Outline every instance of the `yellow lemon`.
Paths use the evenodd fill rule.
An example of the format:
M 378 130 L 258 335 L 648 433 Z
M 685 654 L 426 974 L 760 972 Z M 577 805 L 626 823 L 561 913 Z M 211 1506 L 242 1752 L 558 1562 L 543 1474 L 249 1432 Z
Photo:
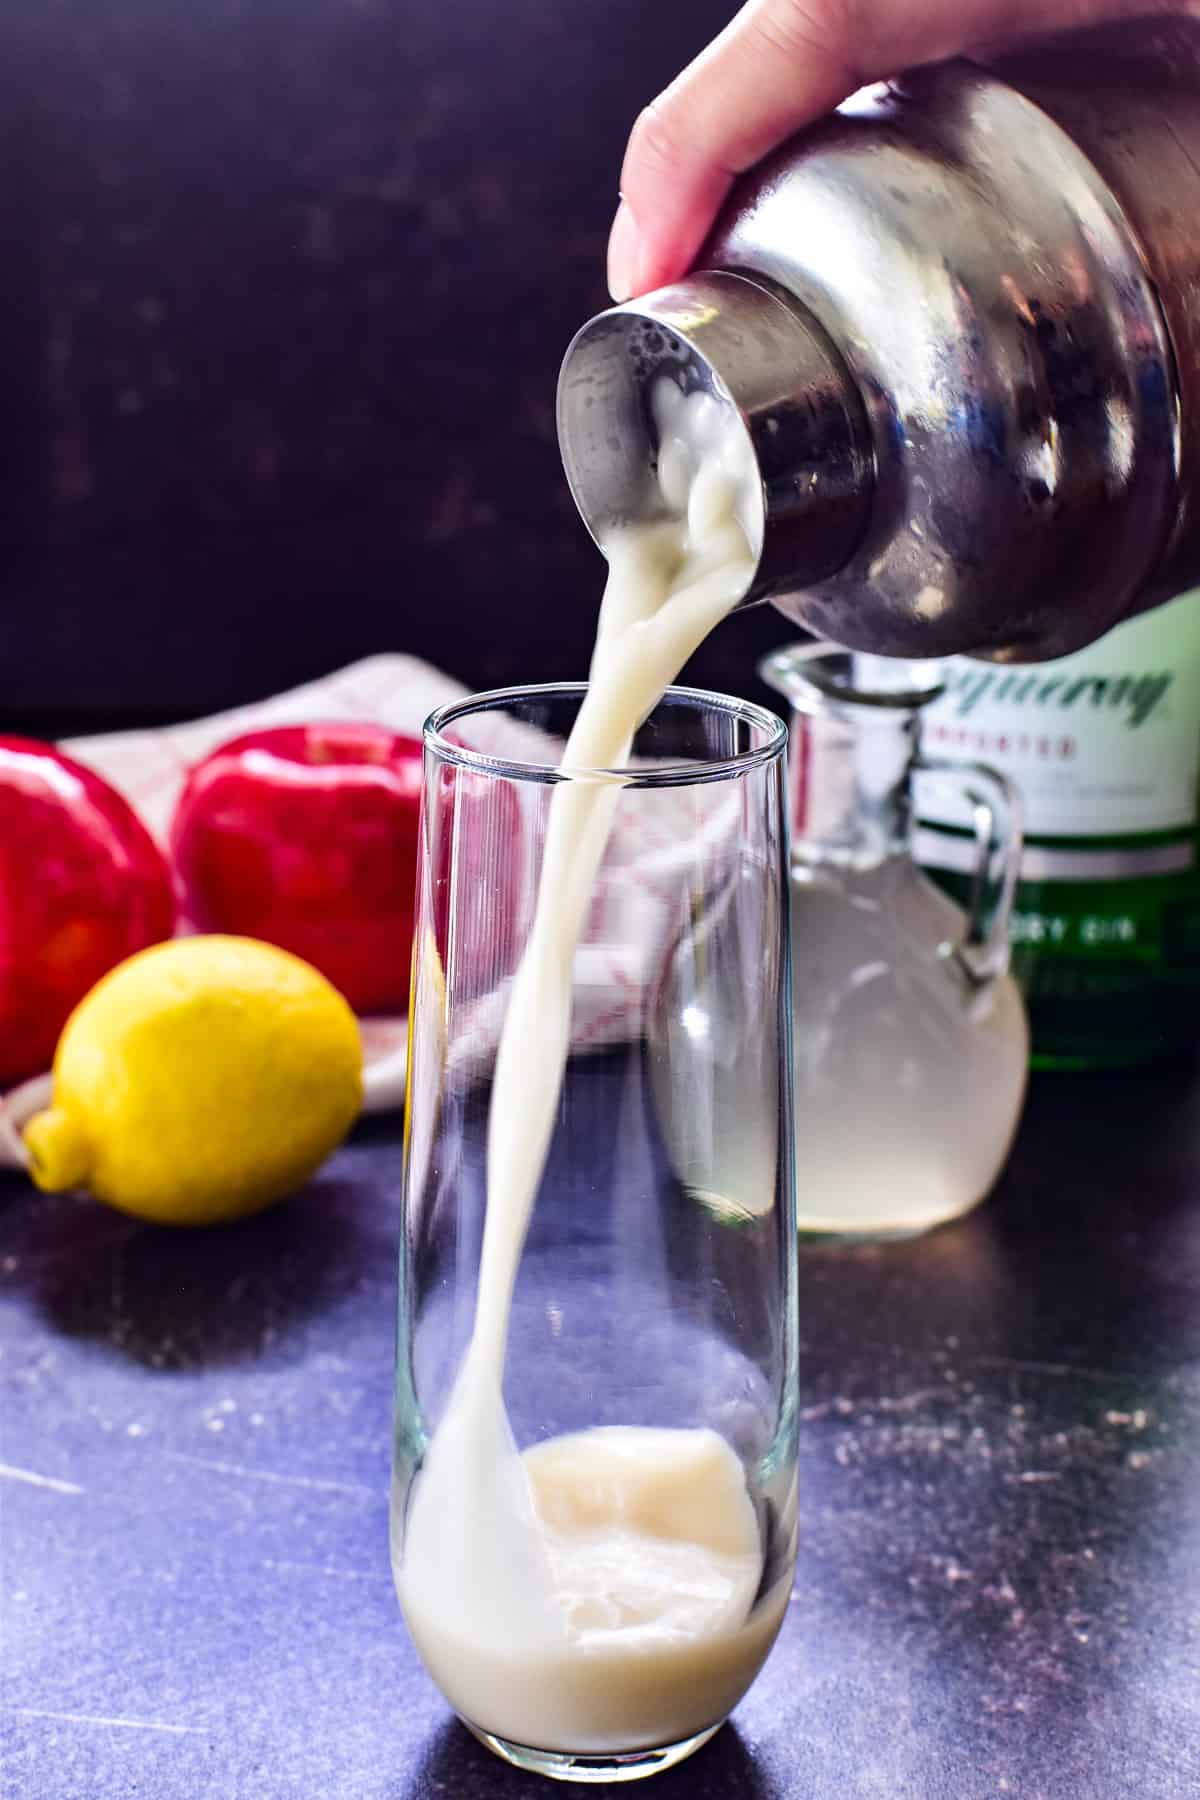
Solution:
M 55 1057 L 53 1105 L 30 1120 L 23 1133 L 35 1182 L 48 1191 L 84 1186 L 100 1199 L 140 1218 L 178 1225 L 209 1224 L 247 1216 L 300 1186 L 344 1137 L 362 1104 L 362 1052 L 356 1019 L 343 998 L 306 962 L 262 942 L 213 935 L 174 940 L 138 953 L 108 974 L 77 1007 L 64 1028 Z

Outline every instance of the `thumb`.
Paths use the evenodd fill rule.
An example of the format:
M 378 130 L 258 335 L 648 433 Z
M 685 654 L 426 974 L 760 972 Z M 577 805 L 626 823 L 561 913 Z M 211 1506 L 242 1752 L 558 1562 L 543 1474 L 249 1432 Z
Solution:
M 690 266 L 732 182 L 795 131 L 829 111 L 860 86 L 918 64 L 945 59 L 976 47 L 1133 12 L 1165 10 L 1159 0 L 842 0 L 749 0 L 728 26 L 638 118 L 628 144 L 621 175 L 622 201 L 610 240 L 609 283 L 614 299 L 623 299 L 678 277 Z

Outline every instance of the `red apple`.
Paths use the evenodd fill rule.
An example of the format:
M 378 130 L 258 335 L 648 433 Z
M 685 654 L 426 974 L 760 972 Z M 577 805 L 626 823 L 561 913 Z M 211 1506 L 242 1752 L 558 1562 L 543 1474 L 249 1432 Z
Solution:
M 218 748 L 191 771 L 173 821 L 171 843 L 188 917 L 202 931 L 226 931 L 266 939 L 299 955 L 319 969 L 360 1013 L 405 1011 L 408 1004 L 422 782 L 422 743 L 369 723 L 319 723 L 262 729 Z M 510 970 L 515 956 L 520 804 L 508 784 L 454 768 L 440 771 L 431 875 L 432 924 L 456 999 L 477 993 Z M 454 919 L 448 915 L 453 874 Z
M 292 951 L 318 968 L 359 1012 L 402 1011 L 407 1007 L 422 774 L 421 742 L 369 724 L 331 723 L 263 729 L 240 737 L 213 752 L 192 770 L 177 808 L 170 837 L 190 921 L 203 931 L 226 931 L 264 939 Z
M 108 970 L 129 955 L 172 934 L 175 907 L 171 880 L 164 858 L 128 803 L 100 777 L 44 742 L 0 736 L 0 1088 L 49 1068 L 63 1023 L 75 1006 Z

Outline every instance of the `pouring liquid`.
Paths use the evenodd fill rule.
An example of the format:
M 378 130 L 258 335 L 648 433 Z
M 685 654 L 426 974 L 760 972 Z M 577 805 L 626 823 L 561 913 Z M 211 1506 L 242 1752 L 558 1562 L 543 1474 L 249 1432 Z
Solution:
M 680 1742 L 719 1723 L 754 1679 L 783 1617 L 786 1583 L 754 1607 L 764 1564 L 759 1528 L 740 1462 L 725 1440 L 710 1430 L 600 1426 L 518 1451 L 504 1405 L 502 1387 L 512 1298 L 523 1247 L 553 1130 L 569 1049 L 574 956 L 622 789 L 620 777 L 637 728 L 712 628 L 735 606 L 750 582 L 762 510 L 757 475 L 738 416 L 707 394 L 686 395 L 665 380 L 652 395 L 660 443 L 658 477 L 666 519 L 616 530 L 603 547 L 610 564 L 587 691 L 564 750 L 562 769 L 614 771 L 612 778 L 560 782 L 551 800 L 534 921 L 512 988 L 497 1055 L 488 1128 L 486 1213 L 474 1330 L 451 1397 L 413 1487 L 397 1587 L 409 1629 L 426 1664 L 456 1709 L 472 1724 L 521 1745 L 570 1754 L 610 1754 Z

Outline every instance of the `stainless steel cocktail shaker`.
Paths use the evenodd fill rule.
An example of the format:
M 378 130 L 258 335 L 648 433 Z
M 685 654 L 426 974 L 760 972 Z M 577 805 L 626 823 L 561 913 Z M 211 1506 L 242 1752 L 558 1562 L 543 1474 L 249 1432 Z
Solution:
M 766 532 L 748 602 L 768 598 L 808 630 L 852 648 L 919 658 L 966 652 L 1032 659 L 1060 655 L 1095 639 L 1121 618 L 1200 580 L 1200 22 L 1149 22 L 1088 34 L 990 68 L 956 62 L 861 94 L 740 181 L 692 276 L 597 317 L 579 332 L 566 355 L 559 386 L 559 438 L 570 488 L 593 535 L 653 508 L 655 443 L 647 393 L 660 373 L 714 390 L 740 409 L 762 472 Z

